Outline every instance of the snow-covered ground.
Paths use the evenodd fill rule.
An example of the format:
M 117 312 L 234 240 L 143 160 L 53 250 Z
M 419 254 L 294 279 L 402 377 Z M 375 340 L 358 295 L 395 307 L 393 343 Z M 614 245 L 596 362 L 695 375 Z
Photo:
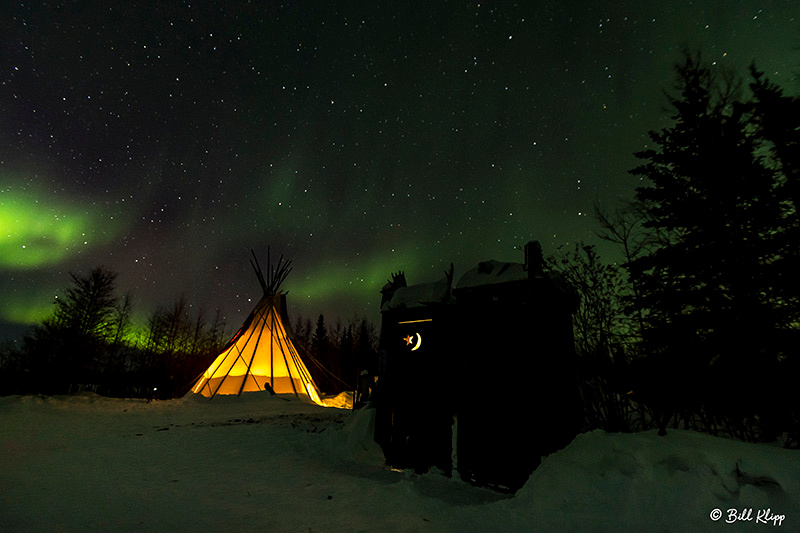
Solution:
M 380 449 L 371 441 L 372 411 L 328 409 L 285 398 L 257 394 L 242 398 L 190 398 L 149 402 L 93 397 L 0 397 L 0 531 L 321 531 L 800 531 L 800 452 L 767 445 L 752 445 L 685 431 L 672 431 L 664 438 L 652 432 L 637 434 L 607 434 L 597 431 L 579 436 L 565 449 L 549 457 L 515 496 L 505 496 L 435 473 L 419 475 L 385 469 Z M 732 522 L 731 508 L 745 519 Z

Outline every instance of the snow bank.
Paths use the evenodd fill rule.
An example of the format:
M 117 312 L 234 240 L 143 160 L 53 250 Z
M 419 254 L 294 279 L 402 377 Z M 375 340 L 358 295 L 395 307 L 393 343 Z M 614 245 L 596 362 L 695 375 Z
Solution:
M 261 394 L 234 398 L 184 398 L 167 402 L 109 399 L 96 396 L 0 398 L 0 510 L 0 531 L 183 531 L 187 530 L 370 531 L 733 531 L 800 530 L 800 453 L 771 446 L 747 444 L 690 432 L 672 431 L 663 439 L 654 433 L 606 434 L 598 431 L 578 436 L 568 447 L 547 458 L 516 496 L 509 497 L 431 472 L 423 476 L 386 469 L 380 449 L 372 440 L 375 411 L 322 408 L 288 398 Z M 757 523 L 758 515 L 766 510 L 785 517 L 781 522 Z M 731 508 L 743 519 L 728 523 Z M 716 521 L 711 518 L 715 508 L 721 513 Z
M 656 430 L 635 434 L 609 434 L 599 431 L 580 435 L 565 449 L 545 459 L 509 505 L 522 525 L 545 521 L 556 524 L 590 524 L 594 531 L 646 530 L 663 531 L 764 530 L 766 523 L 756 523 L 757 511 L 786 515 L 781 526 L 796 531 L 800 525 L 800 457 L 797 451 L 762 445 L 754 445 L 693 432 L 671 430 L 666 437 L 659 437 Z M 740 513 L 752 508 L 752 520 L 729 521 L 729 508 Z M 711 514 L 716 508 L 721 514 L 717 521 L 712 520 Z

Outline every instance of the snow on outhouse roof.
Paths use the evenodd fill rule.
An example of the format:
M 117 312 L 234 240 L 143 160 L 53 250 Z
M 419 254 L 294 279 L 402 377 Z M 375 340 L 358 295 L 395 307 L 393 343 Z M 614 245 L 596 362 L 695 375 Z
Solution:
M 478 266 L 468 271 L 461 276 L 456 286 L 456 289 L 461 289 L 501 283 L 521 281 L 528 279 L 528 273 L 522 263 L 506 262 L 502 262 L 492 260 L 478 263 Z
M 448 285 L 446 279 L 441 279 L 434 282 L 418 284 L 400 288 L 395 291 L 391 299 L 382 306 L 382 310 L 403 307 L 419 307 L 434 302 L 440 302 L 445 301 L 449 297 L 448 292 Z

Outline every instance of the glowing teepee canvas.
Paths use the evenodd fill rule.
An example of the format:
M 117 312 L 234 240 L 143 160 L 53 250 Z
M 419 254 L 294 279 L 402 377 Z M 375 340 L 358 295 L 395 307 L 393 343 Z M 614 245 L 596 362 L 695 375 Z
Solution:
M 239 395 L 243 392 L 271 390 L 278 394 L 293 394 L 298 397 L 322 405 L 319 393 L 303 361 L 290 338 L 285 325 L 285 294 L 279 292 L 279 286 L 290 270 L 289 263 L 283 263 L 282 256 L 275 268 L 270 265 L 269 279 L 265 280 L 257 261 L 252 264 L 265 293 L 235 336 L 193 386 L 192 392 L 209 397 L 217 395 Z

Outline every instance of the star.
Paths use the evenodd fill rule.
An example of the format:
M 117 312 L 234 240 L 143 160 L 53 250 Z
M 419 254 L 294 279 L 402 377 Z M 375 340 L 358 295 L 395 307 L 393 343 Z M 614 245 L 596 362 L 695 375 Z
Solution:
M 677 9 L 669 3 L 630 3 L 622 17 L 614 5 L 601 3 L 550 3 L 546 17 L 537 17 L 534 3 L 521 2 L 499 11 L 454 4 L 424 12 L 385 8 L 357 0 L 330 8 L 323 3 L 302 10 L 292 2 L 277 4 L 232 0 L 218 13 L 132 3 L 99 12 L 87 38 L 81 11 L 63 12 L 46 2 L 10 3 L 0 47 L 0 136 L 0 294 L 25 294 L 16 300 L 0 298 L 0 338 L 45 319 L 52 312 L 51 295 L 71 282 L 67 274 L 102 265 L 119 273 L 117 293 L 133 292 L 137 327 L 147 327 L 147 316 L 184 292 L 206 312 L 231 312 L 240 293 L 259 295 L 247 263 L 251 247 L 262 257 L 268 246 L 294 261 L 285 289 L 305 297 L 288 300 L 290 316 L 314 317 L 323 313 L 330 323 L 356 316 L 379 322 L 377 295 L 388 273 L 405 269 L 413 283 L 433 282 L 452 260 L 461 273 L 486 260 L 523 261 L 515 247 L 528 240 L 541 240 L 547 255 L 570 242 L 587 240 L 614 261 L 617 248 L 598 239 L 588 205 L 629 201 L 637 184 L 631 180 L 632 153 L 663 120 L 664 90 L 673 87 L 672 65 L 688 28 L 697 25 L 696 45 L 744 76 L 752 60 L 765 72 L 791 71 L 796 21 L 791 2 L 776 2 L 755 13 L 744 1 L 720 11 L 713 0 L 696 0 L 691 8 Z M 117 31 L 119 20 L 126 20 L 126 32 Z

